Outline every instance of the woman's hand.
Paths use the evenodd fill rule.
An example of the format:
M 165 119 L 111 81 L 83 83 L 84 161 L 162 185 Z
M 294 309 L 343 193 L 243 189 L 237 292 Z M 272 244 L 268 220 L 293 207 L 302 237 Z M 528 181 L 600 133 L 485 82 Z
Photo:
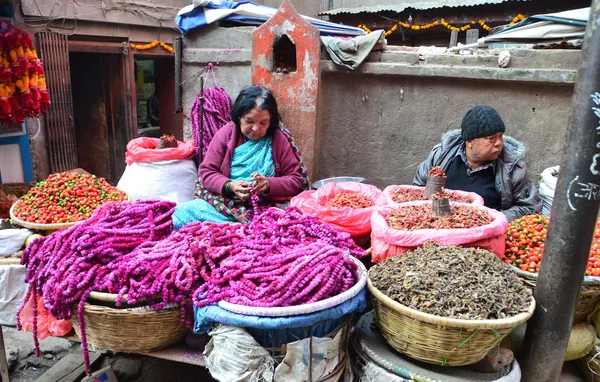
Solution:
M 254 182 L 253 187 L 254 187 L 254 191 L 258 194 L 267 194 L 270 190 L 270 186 L 268 178 L 262 175 L 257 173 L 252 173 L 251 177 Z
M 228 186 L 229 190 L 234 193 L 235 197 L 239 198 L 240 200 L 245 201 L 249 198 L 249 190 L 248 188 L 249 182 L 248 182 L 242 180 L 238 181 L 231 181 Z

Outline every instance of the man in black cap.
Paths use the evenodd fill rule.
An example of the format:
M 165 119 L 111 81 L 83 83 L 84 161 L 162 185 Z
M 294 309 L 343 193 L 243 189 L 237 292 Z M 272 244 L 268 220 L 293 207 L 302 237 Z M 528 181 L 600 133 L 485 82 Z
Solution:
M 486 206 L 502 211 L 506 216 L 509 222 L 523 216 L 540 212 L 542 208 L 541 200 L 534 185 L 530 179 L 523 158 L 525 151 L 525 146 L 513 138 L 504 135 L 505 127 L 501 118 L 494 108 L 484 105 L 476 105 L 469 109 L 463 118 L 460 130 L 449 131 L 443 135 L 442 142 L 434 147 L 426 160 L 418 167 L 413 183 L 419 186 L 425 186 L 428 170 L 439 165 L 447 174 L 445 188 L 473 192 L 483 197 Z

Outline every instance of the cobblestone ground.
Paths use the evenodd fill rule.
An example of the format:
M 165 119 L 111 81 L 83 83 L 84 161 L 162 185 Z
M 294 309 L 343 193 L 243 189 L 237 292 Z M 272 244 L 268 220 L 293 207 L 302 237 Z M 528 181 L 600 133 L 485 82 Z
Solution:
M 2 327 L 9 365 L 11 382 L 33 382 L 42 375 L 67 354 L 81 354 L 81 348 L 79 343 L 70 341 L 60 338 L 50 337 L 40 342 L 41 358 L 35 357 L 32 333 L 20 332 L 13 328 Z M 201 367 L 137 355 L 113 355 L 109 353 L 103 353 L 103 360 L 93 369 L 97 370 L 105 366 L 110 365 L 117 376 L 119 382 L 210 382 L 214 381 L 206 369 Z

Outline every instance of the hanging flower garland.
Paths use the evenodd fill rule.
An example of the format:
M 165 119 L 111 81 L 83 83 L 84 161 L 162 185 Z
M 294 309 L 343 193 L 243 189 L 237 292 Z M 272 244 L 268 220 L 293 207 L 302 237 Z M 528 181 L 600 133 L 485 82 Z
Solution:
M 473 25 L 479 24 L 484 30 L 488 31 L 493 29 L 488 25 L 481 19 L 477 22 L 474 20 L 460 27 L 452 25 L 446 22 L 444 18 L 442 18 L 438 21 L 434 21 L 431 23 L 420 25 L 413 25 L 401 21 L 394 25 L 384 33 L 388 36 L 395 32 L 399 26 L 400 26 L 406 29 L 415 30 L 424 30 L 432 28 L 436 26 L 441 25 L 452 31 L 454 30 L 465 31 L 472 28 Z M 521 14 L 516 15 L 508 25 L 512 25 L 516 23 L 525 19 L 525 17 Z M 371 30 L 367 26 L 363 24 L 359 24 L 358 27 L 364 30 L 368 33 L 371 33 Z
M 0 123 L 4 124 L 21 123 L 28 117 L 38 117 L 45 112 L 50 103 L 50 99 L 46 84 L 45 74 L 42 63 L 38 58 L 31 36 L 28 32 L 3 20 L 0 24 L 0 50 L 2 62 L 0 73 Z
M 142 45 L 140 44 L 135 44 L 131 43 L 130 46 L 131 49 L 142 50 L 146 50 L 151 49 L 159 45 L 164 49 L 170 52 L 170 53 L 174 53 L 175 52 L 174 48 L 170 46 L 163 42 L 159 42 L 158 40 L 155 40 L 150 43 Z

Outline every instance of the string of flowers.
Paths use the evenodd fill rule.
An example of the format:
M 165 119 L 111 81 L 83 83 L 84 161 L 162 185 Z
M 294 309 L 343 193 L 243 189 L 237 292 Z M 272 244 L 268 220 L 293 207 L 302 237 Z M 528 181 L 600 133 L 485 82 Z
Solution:
M 190 114 L 192 122 L 192 133 L 196 147 L 196 151 L 195 156 L 198 163 L 200 163 L 206 152 L 211 140 L 219 129 L 231 120 L 231 115 L 232 101 L 222 86 L 215 86 L 210 88 L 205 88 L 203 92 L 204 97 L 202 121 L 202 131 L 200 131 L 200 93 L 198 93 Z M 200 147 L 202 150 L 200 154 Z
M 163 42 L 159 42 L 158 40 L 155 40 L 147 44 L 135 44 L 131 43 L 130 46 L 131 49 L 142 50 L 148 50 L 153 48 L 159 45 L 164 49 L 172 53 L 176 52 L 175 51 L 174 48 L 170 46 Z
M 439 19 L 427 24 L 417 25 L 412 25 L 408 23 L 400 21 L 385 32 L 385 35 L 388 36 L 395 32 L 398 28 L 400 26 L 406 29 L 415 30 L 426 30 L 440 25 L 451 31 L 455 30 L 464 31 L 471 29 L 473 25 L 479 24 L 484 30 L 488 31 L 493 29 L 481 19 L 477 21 L 473 20 L 462 26 L 455 26 L 446 22 L 444 18 Z M 525 15 L 519 14 L 513 18 L 509 25 L 512 25 L 525 19 Z M 359 24 L 358 27 L 369 33 L 373 32 L 364 24 Z
M 50 99 L 46 84 L 45 72 L 41 61 L 37 56 L 30 33 L 3 20 L 0 24 L 0 55 L 2 64 L 0 68 L 0 124 L 22 123 L 26 117 L 38 117 L 45 112 L 50 103 Z

